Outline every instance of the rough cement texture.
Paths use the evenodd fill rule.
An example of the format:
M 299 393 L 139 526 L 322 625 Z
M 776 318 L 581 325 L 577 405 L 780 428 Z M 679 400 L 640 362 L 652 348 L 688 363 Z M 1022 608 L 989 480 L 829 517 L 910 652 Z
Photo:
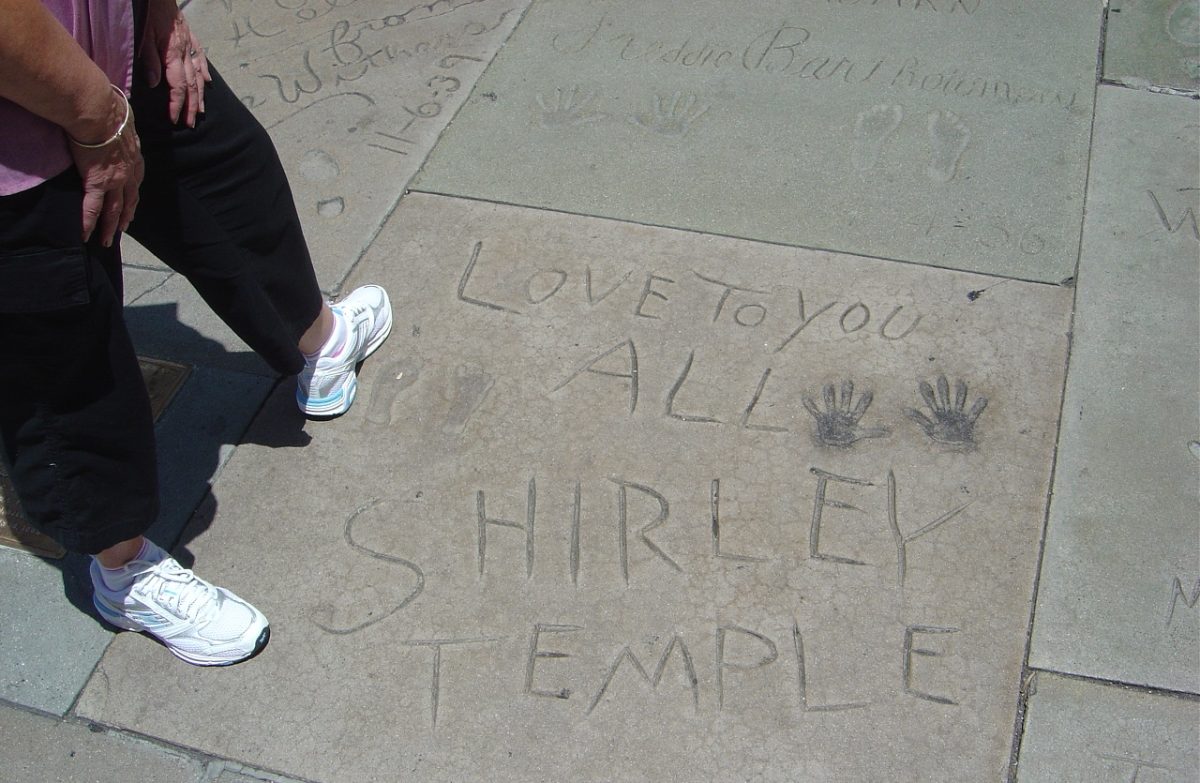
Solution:
M 75 723 L 65 723 L 55 719 L 0 705 L 0 733 L 3 737 L 4 761 L 0 777 L 7 783 L 129 783 L 133 781 L 160 783 L 198 783 L 202 780 L 203 764 L 197 760 L 156 747 L 147 742 Z
M 197 672 L 133 635 L 119 638 L 82 698 L 79 712 L 93 720 L 180 739 L 211 753 L 322 781 L 376 780 L 402 768 L 418 779 L 585 780 L 717 779 L 995 779 L 1007 764 L 1065 361 L 1070 290 L 972 275 L 415 194 L 407 198 L 360 271 L 393 291 L 397 317 L 393 337 L 365 367 L 356 408 L 335 423 L 311 423 L 304 453 L 242 445 L 213 491 L 218 508 L 210 530 L 191 544 L 202 573 L 257 602 L 273 621 L 274 639 L 263 655 L 229 672 Z M 251 434 L 252 443 L 295 425 L 290 390 L 280 390 Z
M 1104 77 L 1130 85 L 1167 87 L 1194 92 L 1200 91 L 1200 0 L 1111 0 L 1108 13 L 1104 54 Z
M 439 145 L 415 185 L 417 189 L 1019 277 L 1056 283 L 1073 273 L 1079 234 L 1101 7 L 1094 2 L 1022 3 L 970 0 L 916 3 L 770 2 L 739 8 L 716 0 L 689 3 L 686 15 L 664 2 L 567 0 L 535 3 Z
M 425 2 L 299 0 L 279 3 L 196 0 L 186 7 L 189 20 L 224 78 L 273 135 L 290 179 L 298 211 L 307 233 L 320 284 L 329 291 L 336 288 L 358 259 L 478 77 L 517 22 L 529 0 L 444 0 Z
M 57 561 L 46 561 L 25 553 L 0 547 L 0 628 L 4 629 L 0 637 L 0 699 L 61 716 L 69 710 L 93 671 L 112 636 L 90 612 L 90 586 L 85 558 L 73 557 Z
M 1138 781 L 1158 783 L 1192 783 L 1200 778 L 1200 700 L 1173 697 L 1120 686 L 1080 680 L 1042 672 L 1037 675 L 1029 702 L 1017 779 L 1021 783 L 1123 783 Z
M 1200 239 L 1195 217 L 1200 211 L 1200 147 L 1196 142 L 1200 111 L 1196 101 L 1105 86 L 1099 93 L 1093 168 L 1079 277 L 1071 368 L 1064 409 L 1061 440 L 1031 654 L 1032 666 L 1200 694 L 1200 608 L 1195 600 L 1200 588 Z

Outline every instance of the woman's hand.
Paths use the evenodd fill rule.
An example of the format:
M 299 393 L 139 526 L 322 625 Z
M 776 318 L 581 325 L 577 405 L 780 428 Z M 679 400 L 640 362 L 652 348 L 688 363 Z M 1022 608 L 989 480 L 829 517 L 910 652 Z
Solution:
M 149 0 L 145 32 L 140 53 L 146 72 L 147 81 L 151 87 L 157 86 L 164 76 L 169 87 L 169 115 L 172 122 L 177 123 L 182 119 L 188 127 L 195 127 L 196 116 L 204 111 L 204 86 L 211 78 L 205 53 L 174 0 Z
M 119 136 L 112 142 L 101 147 L 89 148 L 73 143 L 69 144 L 74 162 L 83 184 L 82 218 L 82 240 L 87 242 L 96 231 L 103 246 L 110 247 L 117 232 L 125 230 L 133 219 L 139 198 L 138 190 L 144 176 L 144 165 L 132 116 L 130 116 Z M 110 127 L 114 132 L 126 115 L 126 102 L 110 89 L 114 106 L 111 115 L 115 120 Z

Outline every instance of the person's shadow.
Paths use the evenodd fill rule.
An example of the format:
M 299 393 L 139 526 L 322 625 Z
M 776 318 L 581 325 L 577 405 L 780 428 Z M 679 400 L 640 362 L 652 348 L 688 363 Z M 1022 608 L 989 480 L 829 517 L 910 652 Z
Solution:
M 274 448 L 294 448 L 306 446 L 312 438 L 304 431 L 305 419 L 295 406 L 282 406 L 255 427 L 255 421 L 280 384 L 293 383 L 292 378 L 279 378 L 252 351 L 233 352 L 178 320 L 176 304 L 127 305 L 124 316 L 138 355 L 184 365 L 188 375 L 156 421 L 160 506 L 158 518 L 145 535 L 172 554 L 184 567 L 191 568 L 196 560 L 187 546 L 211 526 L 219 504 L 210 484 L 229 451 L 226 447 L 250 443 Z M 93 607 L 89 555 L 67 553 L 65 557 L 38 556 L 61 571 L 64 594 L 70 603 L 105 627 Z M 14 491 L 0 492 L 6 520 L 24 520 Z M 20 540 L 22 525 L 9 526 Z

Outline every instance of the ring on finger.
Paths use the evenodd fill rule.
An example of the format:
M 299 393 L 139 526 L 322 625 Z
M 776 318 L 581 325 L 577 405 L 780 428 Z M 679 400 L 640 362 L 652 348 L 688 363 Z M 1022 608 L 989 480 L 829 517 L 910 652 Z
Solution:
M 197 49 L 190 49 L 188 53 L 189 58 L 190 57 L 196 57 L 199 53 Z

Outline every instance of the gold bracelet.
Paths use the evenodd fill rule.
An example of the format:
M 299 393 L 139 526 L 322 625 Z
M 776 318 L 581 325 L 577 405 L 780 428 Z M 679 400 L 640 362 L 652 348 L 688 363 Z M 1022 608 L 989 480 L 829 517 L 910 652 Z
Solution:
M 121 97 L 124 103 L 125 109 L 125 115 L 117 130 L 106 140 L 100 143 L 93 144 L 82 142 L 67 134 L 70 141 L 79 147 L 87 149 L 98 149 L 106 147 L 117 141 L 122 135 L 126 129 L 132 116 L 131 107 L 128 98 L 123 91 L 115 85 L 110 85 L 111 89 Z

